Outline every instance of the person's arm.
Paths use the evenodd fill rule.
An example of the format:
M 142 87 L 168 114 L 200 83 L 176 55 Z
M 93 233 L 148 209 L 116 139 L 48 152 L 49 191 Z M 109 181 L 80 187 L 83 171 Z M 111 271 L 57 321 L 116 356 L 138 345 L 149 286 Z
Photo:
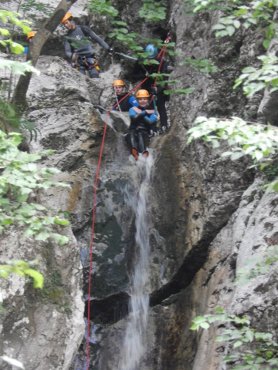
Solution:
M 95 41 L 105 49 L 109 51 L 111 49 L 109 45 L 103 40 L 87 26 L 82 26 L 82 30 L 86 36 L 87 36 L 93 40 L 94 41 Z
M 154 113 L 152 113 L 152 114 L 148 116 L 146 115 L 144 118 L 144 120 L 147 124 L 152 125 L 156 123 L 158 118 L 157 119 L 157 115 Z
M 136 100 L 135 96 L 131 95 L 128 100 L 128 102 L 131 108 L 132 107 L 138 107 L 139 105 L 138 101 Z
M 68 40 L 65 40 L 64 43 L 64 48 L 66 56 L 70 61 L 72 57 L 73 52 L 72 54 L 72 49 L 70 44 Z
M 129 115 L 131 119 L 132 124 L 133 123 L 138 123 L 136 122 L 147 114 L 146 111 L 143 111 L 136 107 L 134 107 L 129 109 Z

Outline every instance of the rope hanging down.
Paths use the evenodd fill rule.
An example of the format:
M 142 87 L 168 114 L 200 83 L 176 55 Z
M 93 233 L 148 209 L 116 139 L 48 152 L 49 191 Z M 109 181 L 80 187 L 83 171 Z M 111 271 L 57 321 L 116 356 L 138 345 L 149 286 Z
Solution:
M 107 124 L 105 121 L 104 127 L 100 149 L 98 157 L 98 161 L 96 170 L 94 183 L 93 190 L 93 201 L 92 214 L 91 233 L 89 251 L 89 265 L 88 288 L 87 319 L 86 351 L 86 370 L 89 370 L 90 360 L 90 342 L 91 320 L 91 307 L 90 302 L 91 294 L 92 282 L 93 258 L 93 248 L 95 232 L 96 211 L 97 201 L 97 190 L 99 182 L 99 178 L 105 142 L 107 130 Z M 131 93 L 138 89 L 148 78 L 147 77 L 125 95 L 117 102 L 113 105 L 111 109 L 107 113 L 107 117 L 106 122 L 110 116 L 111 111 L 120 103 Z
M 87 319 L 86 351 L 86 370 L 89 370 L 90 360 L 90 342 L 91 320 L 91 308 L 90 304 L 92 283 L 93 257 L 93 248 L 95 232 L 96 211 L 97 201 L 97 187 L 98 189 L 100 171 L 105 142 L 107 130 L 107 124 L 105 121 L 102 139 L 98 159 L 93 189 L 93 198 L 92 217 L 91 232 L 89 252 L 89 265 L 88 288 Z M 137 90 L 149 77 L 148 76 L 138 84 L 113 105 L 111 109 L 107 113 L 107 117 L 106 122 L 109 118 L 112 110 L 118 105 L 130 94 Z M 159 57 L 161 57 L 160 63 L 158 69 L 158 74 L 160 71 L 166 51 L 166 45 L 164 45 L 159 54 Z M 169 35 L 164 42 L 166 44 L 171 40 Z

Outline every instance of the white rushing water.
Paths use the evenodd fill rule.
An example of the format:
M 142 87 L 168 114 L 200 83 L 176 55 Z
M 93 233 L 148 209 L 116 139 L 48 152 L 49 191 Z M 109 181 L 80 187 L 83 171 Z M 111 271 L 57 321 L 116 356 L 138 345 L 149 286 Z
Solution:
M 150 254 L 149 231 L 148 210 L 149 205 L 148 200 L 148 195 L 151 179 L 151 172 L 153 164 L 153 157 L 151 153 L 147 160 L 143 158 L 139 158 L 136 167 L 139 179 L 139 190 L 138 195 L 132 198 L 132 205 L 135 211 L 135 219 L 136 233 L 135 237 L 136 243 L 136 250 L 134 264 L 134 269 L 131 275 L 131 281 L 129 311 L 129 315 L 120 357 L 119 365 L 116 370 L 140 370 L 140 362 L 146 350 L 146 330 L 148 322 L 149 302 L 149 291 L 148 287 L 150 276 L 150 266 L 149 262 Z

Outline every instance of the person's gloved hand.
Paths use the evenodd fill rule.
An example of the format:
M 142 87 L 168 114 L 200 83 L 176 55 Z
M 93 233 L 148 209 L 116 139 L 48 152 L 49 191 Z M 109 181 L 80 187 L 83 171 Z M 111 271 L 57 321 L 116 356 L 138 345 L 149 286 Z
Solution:
M 78 57 L 76 53 L 73 53 L 71 57 L 71 65 L 73 68 L 77 67 L 77 66 L 78 62 L 77 64 Z

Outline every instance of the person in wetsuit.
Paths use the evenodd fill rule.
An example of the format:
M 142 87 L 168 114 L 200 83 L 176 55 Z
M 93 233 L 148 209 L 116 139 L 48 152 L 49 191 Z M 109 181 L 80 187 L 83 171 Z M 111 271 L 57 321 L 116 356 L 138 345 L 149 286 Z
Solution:
M 88 26 L 82 25 L 76 25 L 70 12 L 67 12 L 61 21 L 61 22 L 68 30 L 67 34 L 65 37 L 64 47 L 66 56 L 71 63 L 72 66 L 79 69 L 82 74 L 85 74 L 87 69 L 91 78 L 99 78 L 99 67 L 97 61 L 95 57 L 95 51 L 92 45 L 91 41 L 96 42 L 100 45 L 110 53 L 114 50 L 103 40 L 91 30 Z
M 139 89 L 136 94 L 136 98 L 139 104 L 139 107 L 133 107 L 129 109 L 130 124 L 129 131 L 129 137 L 131 150 L 131 154 L 134 156 L 135 160 L 138 160 L 139 155 L 141 152 L 144 157 L 148 157 L 149 153 L 147 149 L 148 136 L 149 132 L 155 125 L 158 119 L 157 112 L 149 107 L 150 99 L 150 95 L 148 91 L 144 89 Z
M 168 62 L 164 60 L 162 53 L 159 53 L 158 49 L 154 44 L 149 44 L 145 47 L 145 51 L 148 55 L 147 59 L 151 61 L 143 64 L 143 60 L 138 60 L 133 69 L 131 76 L 134 82 L 143 81 L 147 75 L 148 78 L 141 86 L 142 89 L 146 89 L 154 94 L 154 101 L 152 106 L 155 108 L 155 104 L 160 117 L 160 131 L 163 132 L 167 130 L 170 126 L 166 110 L 166 102 L 170 98 L 164 93 L 167 88 L 167 84 L 160 85 L 155 83 L 155 77 L 148 77 L 149 76 L 154 73 L 168 73 L 172 71 L 172 68 L 168 64 Z M 158 63 L 156 64 L 151 63 L 152 59 Z M 164 81 L 167 79 L 164 77 Z
M 124 112 L 128 112 L 131 107 L 139 105 L 136 99 L 133 95 L 129 95 L 126 91 L 126 85 L 124 81 L 119 79 L 113 81 L 113 85 L 112 85 L 114 92 L 115 97 L 115 101 L 113 105 L 113 110 Z

